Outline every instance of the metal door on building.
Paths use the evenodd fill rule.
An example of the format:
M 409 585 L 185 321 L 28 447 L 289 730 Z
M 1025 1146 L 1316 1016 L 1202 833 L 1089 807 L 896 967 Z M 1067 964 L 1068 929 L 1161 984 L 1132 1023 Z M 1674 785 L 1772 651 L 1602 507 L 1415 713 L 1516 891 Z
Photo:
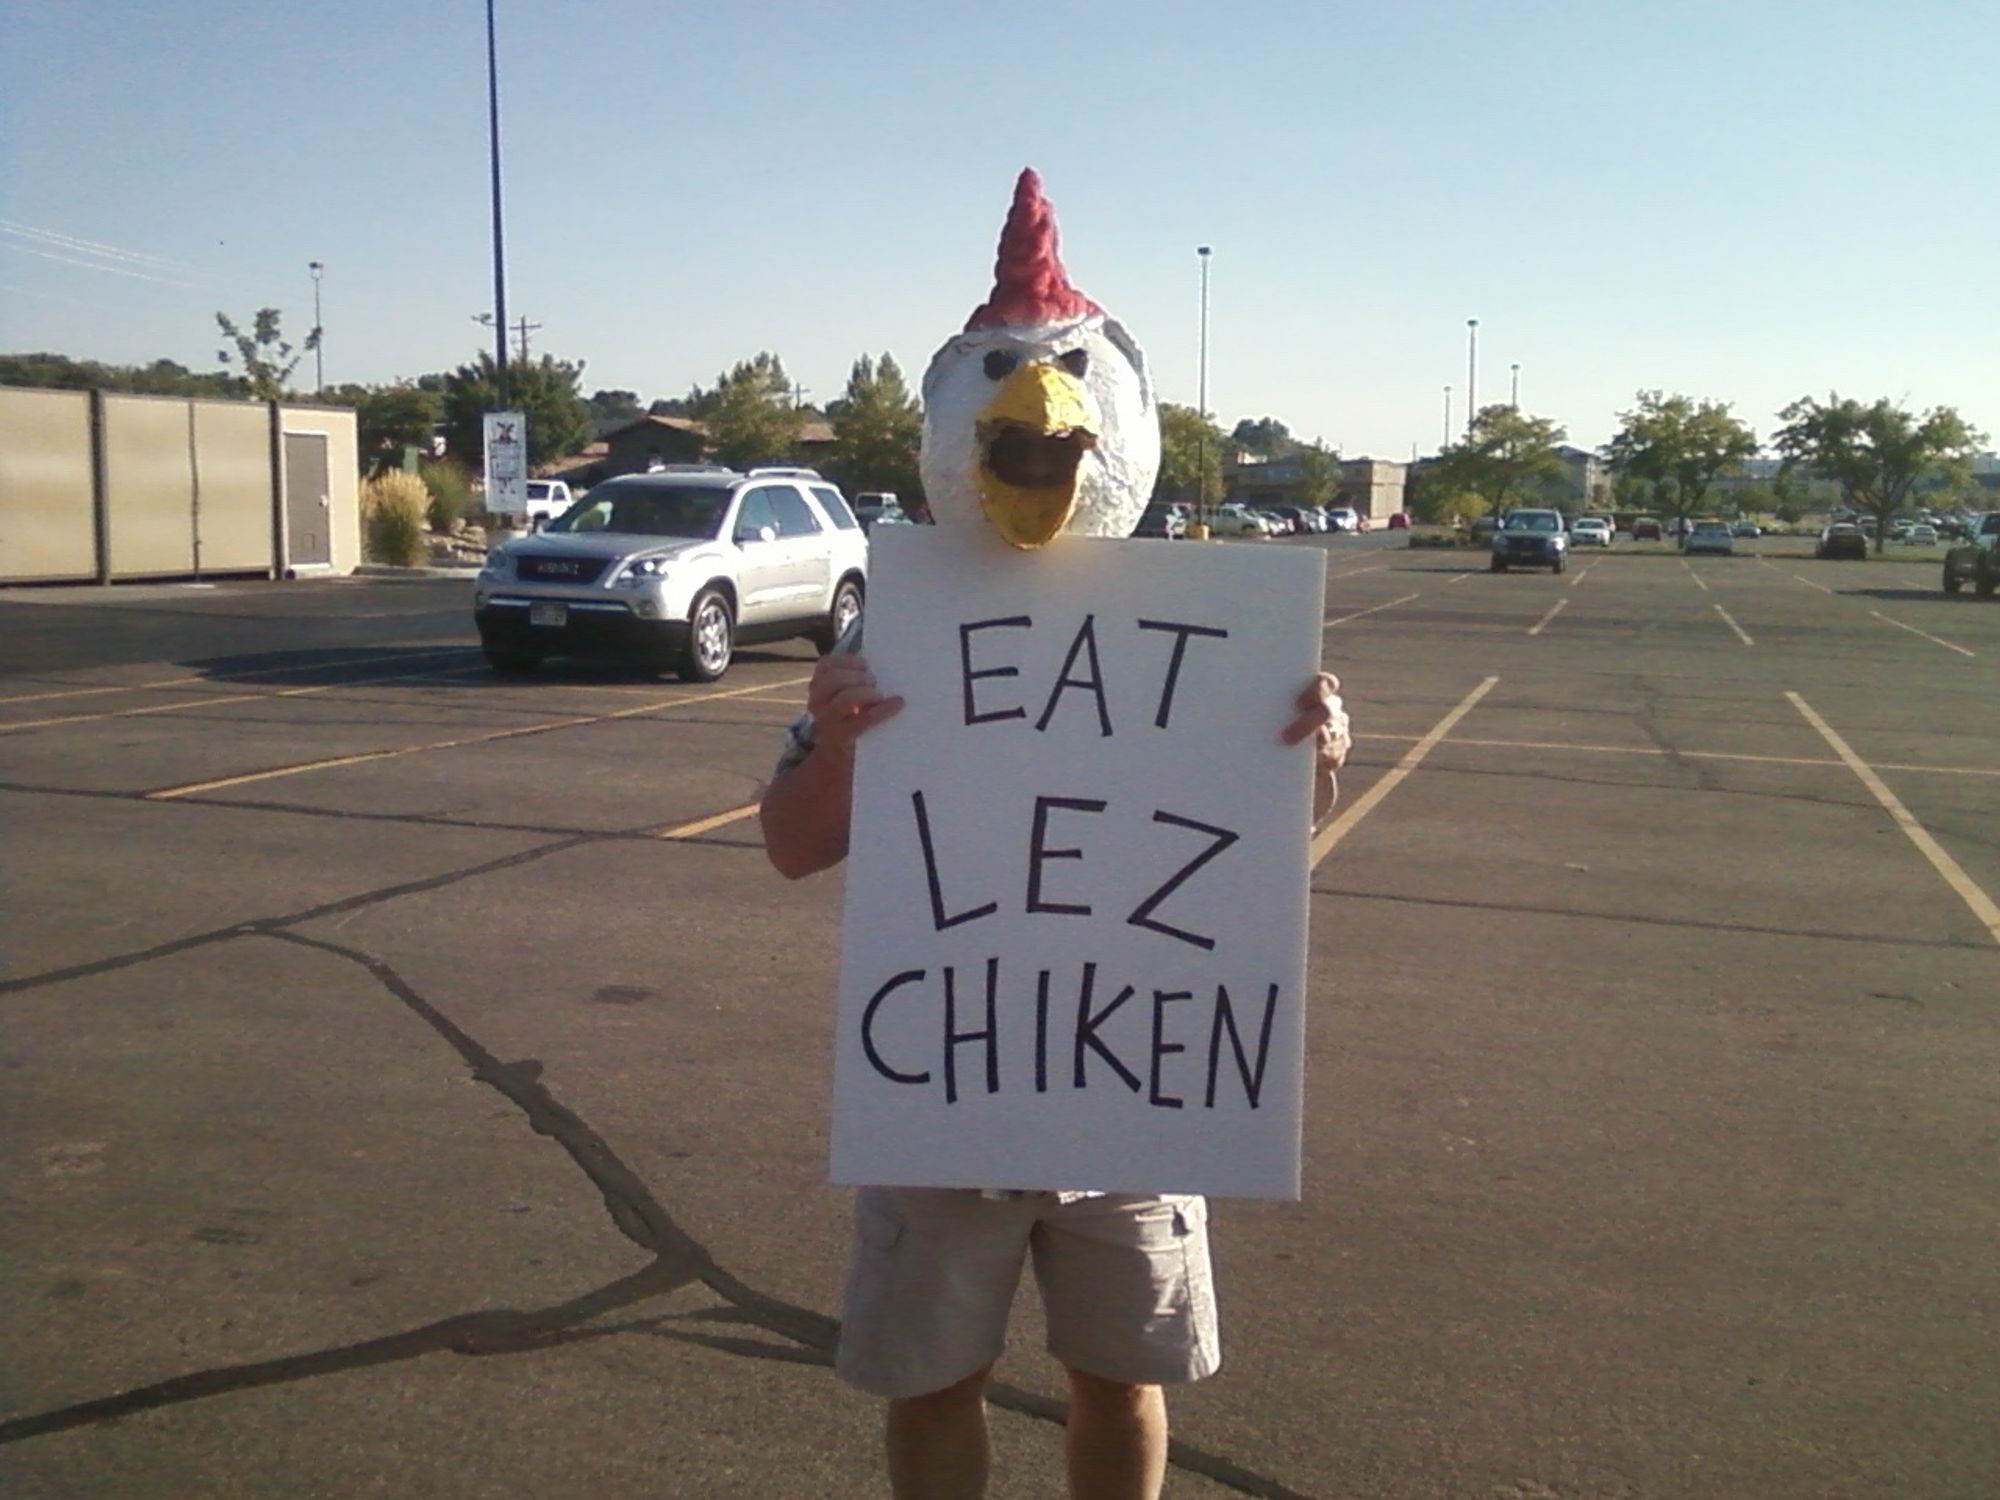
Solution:
M 331 564 L 330 510 L 330 474 L 328 462 L 328 440 L 324 434 L 287 432 L 283 434 L 287 532 L 286 563 L 289 568 Z

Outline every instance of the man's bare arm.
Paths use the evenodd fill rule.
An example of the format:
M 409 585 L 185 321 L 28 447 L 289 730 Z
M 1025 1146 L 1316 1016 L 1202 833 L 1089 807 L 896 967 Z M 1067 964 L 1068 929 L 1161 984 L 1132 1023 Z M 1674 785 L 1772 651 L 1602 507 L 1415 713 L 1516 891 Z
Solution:
M 813 721 L 814 745 L 801 762 L 779 774 L 768 787 L 759 809 L 769 861 L 786 878 L 797 879 L 833 867 L 846 857 L 851 816 L 854 745 L 861 734 L 899 712 L 904 700 L 881 695 L 863 657 L 857 654 L 824 656 L 816 667 L 808 692 L 808 711 Z

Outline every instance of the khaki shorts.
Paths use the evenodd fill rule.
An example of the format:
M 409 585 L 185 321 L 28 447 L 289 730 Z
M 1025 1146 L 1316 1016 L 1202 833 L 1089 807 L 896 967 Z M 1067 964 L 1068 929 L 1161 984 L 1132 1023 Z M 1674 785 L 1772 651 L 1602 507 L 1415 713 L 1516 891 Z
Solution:
M 1194 1196 L 1109 1195 L 1062 1202 L 1053 1192 L 994 1199 L 960 1189 L 865 1188 L 856 1197 L 854 1245 L 835 1369 L 844 1380 L 875 1395 L 901 1397 L 925 1394 L 956 1383 L 995 1361 L 1003 1351 L 1010 1308 L 1025 1257 L 1031 1253 L 1046 1313 L 1048 1352 L 1066 1366 L 1115 1381 L 1144 1385 L 1199 1380 L 1219 1368 L 1220 1356 L 1204 1200 Z

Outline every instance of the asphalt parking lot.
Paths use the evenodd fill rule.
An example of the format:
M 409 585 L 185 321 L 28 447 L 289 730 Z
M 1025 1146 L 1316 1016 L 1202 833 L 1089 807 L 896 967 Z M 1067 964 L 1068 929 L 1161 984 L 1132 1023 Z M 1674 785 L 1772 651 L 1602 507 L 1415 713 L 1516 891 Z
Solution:
M 530 680 L 496 679 L 477 655 L 464 581 L 345 581 L 0 593 L 0 1125 L 10 1271 L 0 1289 L 0 1492 L 25 1497 L 865 1496 L 879 1493 L 876 1410 L 826 1371 L 845 1238 L 845 1196 L 822 1186 L 838 875 L 787 885 L 767 869 L 750 812 L 813 662 L 803 644 L 749 651 L 710 688 L 559 665 Z M 1172 1494 L 1520 1500 L 1988 1499 L 2000 1476 L 2000 606 L 1939 593 L 1932 565 L 1610 554 L 1579 557 L 1566 575 L 1489 574 L 1474 553 L 1403 551 L 1396 536 L 1293 540 L 1328 553 L 1327 663 L 1345 679 L 1359 744 L 1315 867 L 1305 1200 L 1218 1208 L 1226 1370 L 1176 1398 Z M 998 1497 L 1059 1493 L 1053 1374 L 1026 1303 L 995 1410 Z

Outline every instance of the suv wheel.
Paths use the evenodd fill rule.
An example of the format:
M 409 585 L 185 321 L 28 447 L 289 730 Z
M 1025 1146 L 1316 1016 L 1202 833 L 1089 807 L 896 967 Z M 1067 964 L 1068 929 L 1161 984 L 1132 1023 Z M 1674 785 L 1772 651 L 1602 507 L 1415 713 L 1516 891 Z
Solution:
M 822 655 L 830 653 L 842 636 L 862 612 L 863 598 L 860 587 L 852 580 L 842 581 L 837 589 L 831 606 L 826 624 L 813 634 L 813 641 Z
M 690 610 L 688 642 L 678 668 L 679 676 L 689 682 L 711 682 L 723 677 L 733 657 L 734 619 L 727 596 L 720 589 L 708 588 L 698 594 Z
M 1566 559 L 1563 554 L 1558 553 L 1552 565 L 1552 572 L 1556 574 L 1561 574 L 1565 572 L 1566 566 Z
M 1509 569 L 1506 562 L 1497 556 L 1491 558 L 1489 571 L 1495 573 L 1504 573 Z
M 1962 589 L 1963 581 L 1955 572 L 1950 562 L 1946 561 L 1943 565 L 1942 582 L 1944 592 L 1957 595 Z

